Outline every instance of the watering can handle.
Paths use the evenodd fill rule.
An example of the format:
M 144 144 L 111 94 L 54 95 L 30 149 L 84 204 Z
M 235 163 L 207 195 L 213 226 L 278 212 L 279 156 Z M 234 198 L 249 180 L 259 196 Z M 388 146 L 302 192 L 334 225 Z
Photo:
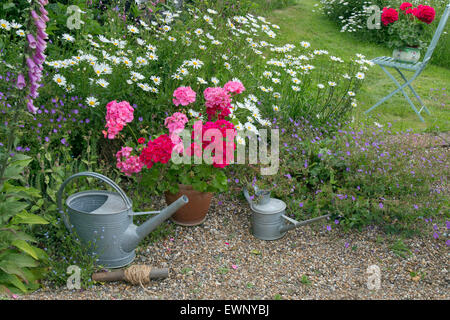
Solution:
M 246 199 L 250 205 L 251 207 L 253 203 L 253 202 L 250 196 L 246 187 L 243 188 L 243 193 Z
M 130 208 L 132 207 L 132 203 L 126 195 L 124 191 L 113 181 L 105 176 L 98 173 L 92 172 L 82 172 L 75 174 L 70 177 L 64 181 L 59 190 L 57 194 L 57 201 L 58 209 L 62 219 L 68 230 L 72 229 L 69 223 L 68 217 L 67 216 L 63 209 L 62 202 L 62 194 L 64 189 L 69 182 L 74 179 L 80 177 L 92 177 L 100 180 L 104 182 L 110 186 L 117 191 L 127 206 Z

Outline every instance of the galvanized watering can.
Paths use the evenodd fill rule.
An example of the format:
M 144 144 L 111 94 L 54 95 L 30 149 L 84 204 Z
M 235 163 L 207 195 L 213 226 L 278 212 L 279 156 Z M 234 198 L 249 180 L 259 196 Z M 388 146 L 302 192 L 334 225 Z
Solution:
M 328 218 L 330 214 L 299 222 L 285 215 L 286 204 L 282 200 L 273 198 L 270 197 L 270 191 L 260 190 L 255 186 L 255 191 L 256 195 L 260 200 L 257 202 L 252 201 L 246 188 L 242 189 L 245 197 L 249 203 L 252 210 L 251 225 L 252 234 L 256 237 L 263 240 L 275 240 L 284 236 L 288 231 L 298 227 L 306 225 L 322 219 Z
M 100 174 L 91 172 L 83 172 L 70 176 L 61 186 L 57 195 L 59 211 L 64 222 L 69 231 L 75 230 L 83 244 L 92 244 L 91 253 L 98 255 L 98 264 L 108 268 L 117 268 L 125 266 L 132 262 L 135 257 L 134 249 L 138 246 L 139 242 L 164 221 L 169 218 L 181 207 L 188 203 L 188 198 L 184 195 L 172 204 L 161 211 L 143 212 L 132 212 L 132 202 L 126 195 L 122 189 L 110 179 Z M 64 211 L 62 202 L 63 190 L 70 181 L 79 177 L 92 177 L 102 181 L 118 192 L 102 191 L 83 191 L 70 195 L 65 202 L 68 209 L 68 214 Z M 133 215 L 152 214 L 156 215 L 139 226 L 133 225 Z

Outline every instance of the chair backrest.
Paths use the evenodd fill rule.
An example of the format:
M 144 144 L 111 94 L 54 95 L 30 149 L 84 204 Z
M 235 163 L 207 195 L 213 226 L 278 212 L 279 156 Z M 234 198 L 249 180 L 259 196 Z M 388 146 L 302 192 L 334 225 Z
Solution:
M 431 41 L 423 60 L 424 63 L 427 63 L 431 57 L 431 56 L 433 52 L 436 47 L 440 37 L 443 32 L 444 29 L 450 12 L 450 3 L 448 3 L 441 18 L 438 26 Z

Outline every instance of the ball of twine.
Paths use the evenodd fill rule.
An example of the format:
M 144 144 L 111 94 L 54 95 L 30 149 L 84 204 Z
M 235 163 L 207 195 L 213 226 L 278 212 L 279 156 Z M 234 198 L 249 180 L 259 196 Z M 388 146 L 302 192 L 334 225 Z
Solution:
M 152 267 L 145 265 L 133 265 L 124 270 L 124 276 L 127 281 L 134 285 L 141 285 L 150 283 L 150 273 L 152 269 Z

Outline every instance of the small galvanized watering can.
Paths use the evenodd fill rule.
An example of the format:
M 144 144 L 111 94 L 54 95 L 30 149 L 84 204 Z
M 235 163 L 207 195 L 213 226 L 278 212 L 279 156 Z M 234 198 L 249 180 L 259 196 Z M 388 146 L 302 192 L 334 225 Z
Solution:
M 270 197 L 270 191 L 260 190 L 255 186 L 255 191 L 256 195 L 260 200 L 257 202 L 252 201 L 246 188 L 242 189 L 245 197 L 249 203 L 252 210 L 251 225 L 252 234 L 256 237 L 263 240 L 275 240 L 284 236 L 288 231 L 298 227 L 303 226 L 322 219 L 328 218 L 330 214 L 299 222 L 285 215 L 286 204 L 282 200 L 273 198 Z
M 110 179 L 100 174 L 91 172 L 83 172 L 70 176 L 61 186 L 57 195 L 59 211 L 64 222 L 69 231 L 75 230 L 83 244 L 92 244 L 91 253 L 98 255 L 98 264 L 108 268 L 117 268 L 125 266 L 132 262 L 135 257 L 134 249 L 138 246 L 139 242 L 164 221 L 169 218 L 181 207 L 188 203 L 188 198 L 184 195 L 172 204 L 161 211 L 143 212 L 136 213 L 132 211 L 132 203 L 121 188 Z M 68 214 L 64 211 L 62 202 L 63 190 L 70 181 L 79 177 L 91 177 L 101 180 L 113 188 L 116 192 L 94 190 L 78 192 L 69 196 L 65 201 L 68 208 Z M 156 216 L 148 220 L 139 226 L 133 225 L 133 215 L 155 214 Z

